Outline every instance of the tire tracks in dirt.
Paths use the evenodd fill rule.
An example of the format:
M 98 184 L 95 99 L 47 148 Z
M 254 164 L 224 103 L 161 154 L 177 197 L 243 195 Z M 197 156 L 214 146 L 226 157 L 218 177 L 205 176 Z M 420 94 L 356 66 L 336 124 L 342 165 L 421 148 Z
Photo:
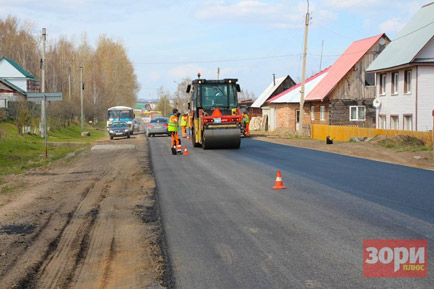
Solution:
M 58 288 L 63 288 L 66 283 L 61 276 L 61 272 L 67 270 L 67 266 L 75 259 L 65 257 L 64 254 L 73 253 L 82 246 L 75 248 L 78 242 L 82 242 L 86 235 L 86 230 L 83 232 L 82 228 L 89 227 L 93 224 L 98 212 L 98 204 L 101 200 L 101 196 L 98 197 L 97 193 L 88 200 L 89 194 L 94 191 L 97 183 L 104 176 L 108 174 L 107 170 L 103 170 L 105 171 L 83 190 L 81 194 L 81 202 L 71 211 L 67 213 L 67 218 L 65 223 L 54 240 L 50 242 L 46 251 L 42 257 L 33 267 L 29 269 L 28 274 L 18 282 L 17 288 L 33 288 L 35 283 L 41 288 L 55 288 L 60 281 L 63 285 Z M 80 257 L 79 250 L 76 259 Z M 56 282 L 45 281 L 48 280 L 56 280 Z M 69 246 L 72 250 L 64 249 Z M 58 261 L 59 258 L 64 260 L 64 262 Z M 82 249 L 81 255 L 85 252 Z
M 47 171 L 33 173 L 28 177 L 35 181 L 34 192 L 12 203 L 9 209 L 0 207 L 0 254 L 7 252 L 5 259 L 0 259 L 0 283 L 8 288 L 162 288 L 159 284 L 165 285 L 164 271 L 167 266 L 160 247 L 163 243 L 159 215 L 148 222 L 137 213 L 137 207 L 150 208 L 157 207 L 155 184 L 150 167 L 147 142 L 141 135 L 124 142 L 135 142 L 136 149 L 116 152 L 104 151 L 88 152 L 68 166 L 63 167 L 59 166 Z M 6 235 L 1 233 L 2 225 L 17 221 L 30 231 L 25 235 Z

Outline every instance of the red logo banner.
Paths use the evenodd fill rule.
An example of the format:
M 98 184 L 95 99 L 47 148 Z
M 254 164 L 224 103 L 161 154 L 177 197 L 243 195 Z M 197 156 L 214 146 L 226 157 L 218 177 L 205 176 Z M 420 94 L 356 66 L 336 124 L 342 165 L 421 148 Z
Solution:
M 427 277 L 427 240 L 407 240 L 393 239 L 391 240 L 364 240 L 363 245 L 364 248 L 363 259 L 364 264 L 363 269 L 363 277 Z

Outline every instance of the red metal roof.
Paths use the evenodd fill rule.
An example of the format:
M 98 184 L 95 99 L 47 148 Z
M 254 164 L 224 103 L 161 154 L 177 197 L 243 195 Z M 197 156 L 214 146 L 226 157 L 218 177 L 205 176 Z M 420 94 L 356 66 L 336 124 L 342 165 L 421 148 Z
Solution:
M 356 41 L 351 44 L 347 49 L 335 62 L 330 68 L 327 74 L 317 86 L 309 93 L 305 99 L 307 101 L 323 100 L 336 86 L 339 82 L 352 68 L 372 47 L 384 34 L 384 33 L 368 38 Z
M 301 83 L 299 83 L 294 86 L 293 86 L 289 89 L 284 91 L 277 95 L 272 98 L 271 98 L 266 102 L 271 102 L 280 98 L 297 89 L 301 87 Z M 316 74 L 305 80 L 305 82 L 306 84 L 310 82 L 320 76 L 327 72 L 330 68 L 331 67 L 329 67 Z

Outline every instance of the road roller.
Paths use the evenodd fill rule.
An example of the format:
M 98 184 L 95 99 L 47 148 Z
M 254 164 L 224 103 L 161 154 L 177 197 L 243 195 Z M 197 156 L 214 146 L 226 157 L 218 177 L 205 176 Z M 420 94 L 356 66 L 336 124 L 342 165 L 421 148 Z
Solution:
M 191 140 L 194 147 L 202 147 L 203 149 L 240 148 L 242 116 L 238 104 L 237 92 L 240 92 L 240 87 L 236 79 L 209 80 L 200 78 L 200 74 L 198 74 L 198 78 L 193 80 L 191 84 L 187 85 L 187 93 L 192 93 L 188 104 L 188 108 L 190 112 Z

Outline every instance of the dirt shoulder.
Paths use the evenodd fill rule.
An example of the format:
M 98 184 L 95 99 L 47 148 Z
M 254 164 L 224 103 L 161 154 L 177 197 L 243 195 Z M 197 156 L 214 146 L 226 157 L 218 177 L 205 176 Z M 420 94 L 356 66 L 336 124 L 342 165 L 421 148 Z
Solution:
M 133 136 L 129 139 L 118 139 L 99 142 L 93 148 L 80 151 L 76 156 L 54 162 L 47 166 L 38 168 L 21 175 L 3 177 L 2 192 L 0 196 L 0 282 L 2 288 L 162 288 L 168 284 L 164 279 L 166 265 L 163 256 L 162 234 L 154 179 L 152 175 L 146 138 L 142 134 Z
M 381 146 L 376 142 L 361 142 L 357 143 L 349 142 L 335 142 L 332 144 L 328 145 L 324 142 L 310 139 L 301 139 L 284 137 L 277 135 L 262 135 L 252 133 L 251 138 L 263 141 L 271 142 L 286 145 L 322 151 L 350 156 L 383 162 L 407 166 L 431 170 L 434 170 L 434 161 L 432 155 L 432 151 L 418 151 L 414 152 L 410 151 L 399 151 Z

